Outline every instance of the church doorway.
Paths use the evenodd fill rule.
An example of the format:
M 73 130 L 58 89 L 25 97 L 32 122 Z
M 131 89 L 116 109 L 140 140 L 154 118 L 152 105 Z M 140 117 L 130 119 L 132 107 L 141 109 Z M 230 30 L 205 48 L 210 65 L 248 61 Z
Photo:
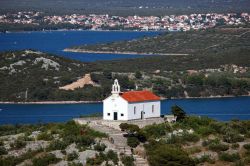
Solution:
M 117 119 L 118 115 L 117 117 L 117 112 L 114 112 L 114 120 L 118 120 Z
M 144 119 L 144 113 L 145 112 L 141 111 L 141 119 Z

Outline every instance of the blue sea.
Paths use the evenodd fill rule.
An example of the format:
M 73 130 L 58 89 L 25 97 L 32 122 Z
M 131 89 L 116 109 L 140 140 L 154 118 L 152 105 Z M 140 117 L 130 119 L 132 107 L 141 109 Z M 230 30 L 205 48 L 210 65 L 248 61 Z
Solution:
M 98 103 L 94 104 L 90 104 L 0 104 L 0 124 L 15 124 L 36 123 L 59 122 L 64 122 L 76 117 L 83 115 L 88 115 L 96 113 L 102 113 L 102 109 L 103 107 L 102 103 Z M 170 114 L 172 105 L 177 105 L 184 109 L 188 115 L 205 116 L 210 117 L 217 120 L 224 121 L 228 121 L 234 119 L 246 120 L 250 120 L 250 97 L 236 97 L 232 98 L 226 98 L 204 99 L 181 99 L 163 100 L 161 103 L 161 108 L 162 114 Z
M 24 32 L 4 33 L 0 33 L 0 51 L 19 50 L 28 49 L 32 49 L 54 54 L 68 58 L 74 59 L 86 62 L 90 62 L 94 61 L 103 60 L 119 59 L 130 58 L 142 57 L 142 55 L 132 55 L 110 54 L 97 54 L 81 53 L 77 53 L 63 52 L 63 49 L 73 46 L 89 44 L 106 43 L 110 42 L 128 40 L 141 38 L 145 36 L 154 36 L 159 34 L 163 32 L 148 32 L 126 31 L 40 31 L 36 32 Z

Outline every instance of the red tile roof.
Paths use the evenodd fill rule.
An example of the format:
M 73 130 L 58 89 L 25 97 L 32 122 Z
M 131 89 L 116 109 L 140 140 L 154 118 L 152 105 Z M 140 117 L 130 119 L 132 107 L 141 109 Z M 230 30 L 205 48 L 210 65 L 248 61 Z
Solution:
M 151 101 L 160 100 L 160 97 L 156 96 L 156 95 L 149 91 L 145 91 L 147 90 L 143 91 L 131 91 L 122 93 L 121 96 L 123 98 L 127 101 L 130 102 L 136 102 Z

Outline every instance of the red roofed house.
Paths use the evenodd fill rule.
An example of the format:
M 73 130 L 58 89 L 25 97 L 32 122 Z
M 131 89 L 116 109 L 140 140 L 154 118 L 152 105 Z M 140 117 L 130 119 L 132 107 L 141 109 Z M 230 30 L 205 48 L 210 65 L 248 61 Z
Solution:
M 121 93 L 120 90 L 120 86 L 118 82 L 118 80 L 115 80 L 113 85 L 112 88 L 112 95 L 107 98 L 103 101 L 103 119 L 106 120 L 122 120 L 127 121 L 125 120 L 144 119 L 149 118 L 160 117 L 160 97 L 156 96 L 156 95 L 149 91 L 132 91 Z

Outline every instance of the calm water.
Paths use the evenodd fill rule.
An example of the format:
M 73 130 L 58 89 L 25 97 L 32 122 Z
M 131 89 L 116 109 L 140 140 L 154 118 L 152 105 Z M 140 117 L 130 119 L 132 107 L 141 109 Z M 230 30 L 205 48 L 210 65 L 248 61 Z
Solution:
M 15 104 L 0 104 L 0 124 L 6 124 L 29 123 L 35 123 L 42 122 L 40 123 L 53 122 L 63 122 L 71 119 L 75 117 L 79 117 L 81 115 L 87 115 L 95 113 L 102 113 L 102 104 L 100 103 L 98 104 L 49 104 L 39 105 L 31 104 L 27 105 Z M 166 100 L 162 101 L 161 107 L 163 114 L 169 113 L 171 107 L 175 104 L 180 106 L 189 114 L 203 116 L 207 116 L 218 120 L 227 121 L 233 119 L 250 120 L 250 97 L 237 97 L 233 98 L 229 98 L 207 99 L 188 99 Z
M 108 54 L 95 54 L 75 53 L 63 52 L 62 50 L 69 47 L 79 45 L 90 44 L 103 43 L 124 40 L 129 40 L 139 38 L 145 36 L 153 36 L 158 34 L 161 32 L 146 32 L 124 31 L 46 31 L 42 32 L 41 31 L 37 32 L 29 32 L 9 33 L 3 34 L 5 33 L 0 33 L 0 51 L 18 50 L 29 49 L 33 49 L 41 51 L 55 54 L 69 58 L 75 59 L 87 62 L 101 60 L 120 59 L 125 58 L 129 58 L 140 57 L 137 55 L 130 55 Z

